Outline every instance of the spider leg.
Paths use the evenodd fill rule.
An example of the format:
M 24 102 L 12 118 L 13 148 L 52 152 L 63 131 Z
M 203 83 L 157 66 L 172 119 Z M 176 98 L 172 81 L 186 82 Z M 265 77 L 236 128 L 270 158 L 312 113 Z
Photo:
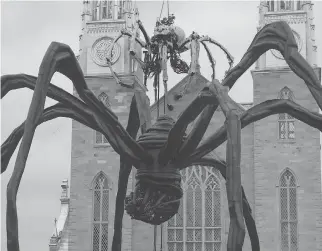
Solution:
M 59 102 L 63 103 L 63 104 L 76 110 L 80 113 L 83 111 L 89 115 L 95 112 L 81 100 L 62 89 L 50 83 L 48 87 L 47 97 L 51 98 Z M 28 88 L 34 90 L 36 85 L 37 77 L 31 75 L 23 74 L 15 74 L 13 75 L 7 75 L 1 76 L 1 99 L 9 93 L 10 91 L 22 88 Z M 115 117 L 113 118 L 117 120 L 117 116 L 113 113 L 110 114 Z
M 102 128 L 107 128 L 103 133 L 107 139 L 111 139 L 110 143 L 114 150 L 118 153 L 122 153 L 122 149 L 119 147 L 121 142 L 128 137 L 117 138 L 115 141 L 115 135 L 127 135 L 127 133 L 120 124 L 117 119 L 117 116 L 108 108 L 103 105 L 101 101 L 97 100 L 93 94 L 87 88 L 87 92 L 92 95 L 90 95 L 90 102 L 94 102 L 94 107 L 87 105 L 82 101 L 58 87 L 51 84 L 49 84 L 47 96 L 61 102 L 67 106 L 73 108 L 81 114 L 85 113 L 84 114 L 88 117 L 92 119 Z M 16 75 L 9 75 L 1 76 L 1 86 L 2 96 L 6 95 L 9 91 L 20 88 L 26 87 L 31 89 L 35 89 L 37 77 L 22 74 L 18 74 Z M 97 107 L 107 113 L 108 115 L 102 119 L 102 116 L 96 112 L 97 108 Z M 141 161 L 134 155 L 132 155 L 132 159 L 134 163 Z M 81 92 L 80 97 L 84 96 Z M 109 121 L 105 122 L 105 118 Z
M 143 61 L 137 56 L 136 52 L 132 51 L 131 50 L 130 55 L 133 59 L 137 61 L 137 62 L 144 71 L 147 67 L 147 64 Z
M 189 46 L 186 45 L 191 42 L 191 36 L 189 36 L 189 37 L 184 40 L 183 40 L 181 44 L 178 44 L 178 52 L 181 53 L 185 52 L 185 51 L 189 50 Z
M 118 183 L 118 187 L 116 199 L 115 213 L 114 224 L 114 234 L 112 244 L 112 251 L 121 251 L 122 237 L 122 222 L 124 214 L 124 205 L 126 194 L 128 183 L 129 176 L 131 172 L 132 168 L 132 163 L 125 159 L 126 158 L 120 157 L 120 166 Z M 140 127 L 140 120 L 139 115 L 136 98 L 137 97 L 133 96 L 130 108 L 130 112 L 128 120 L 128 124 L 126 130 L 133 139 L 136 139 L 137 134 Z
M 200 66 L 199 64 L 199 60 L 200 44 L 198 40 L 199 35 L 195 33 L 194 32 L 191 36 L 190 48 L 191 52 L 191 61 L 189 73 L 190 74 L 192 75 L 199 71 Z
M 130 54 L 136 53 L 135 52 L 135 41 L 139 43 L 142 46 L 140 47 L 146 48 L 147 44 L 139 38 L 135 36 L 135 32 L 134 34 L 125 29 L 122 29 L 120 34 L 115 38 L 111 44 L 110 49 L 109 57 L 107 57 L 107 63 L 113 77 L 116 81 L 118 85 L 119 84 L 126 87 L 131 87 L 127 85 L 122 81 L 120 79 L 116 72 L 113 70 L 111 61 L 113 49 L 116 43 L 122 36 L 126 36 L 130 37 Z
M 143 35 L 145 39 L 146 44 L 149 45 L 151 44 L 151 40 L 146 31 L 144 27 L 142 22 L 140 21 L 142 20 L 139 20 L 137 21 L 139 28 L 143 34 Z
M 203 137 L 207 129 L 212 117 L 218 106 L 218 102 L 217 104 L 209 104 L 205 107 L 197 121 L 192 130 L 187 137 L 180 148 L 175 159 L 179 162 L 190 156 L 199 144 Z
M 54 119 L 58 117 L 65 117 L 74 119 L 79 122 L 95 130 L 102 132 L 102 131 L 95 122 L 95 120 L 91 119 L 87 114 L 81 113 L 72 108 L 60 103 L 52 106 L 45 109 L 43 113 L 40 118 L 39 122 L 37 126 L 47 121 Z M 23 135 L 25 122 L 24 122 L 14 130 L 4 142 L 1 146 L 1 173 L 5 172 L 12 155 L 14 152 L 19 142 Z
M 204 41 L 200 41 L 200 42 L 204 47 L 207 53 L 208 58 L 211 64 L 212 70 L 212 74 L 211 79 L 214 80 L 215 78 L 215 68 L 216 62 L 213 57 L 208 47 Z
M 321 131 L 322 133 L 322 117 L 319 113 L 311 112 L 307 109 L 290 100 L 284 100 L 276 99 L 274 100 L 269 100 L 261 103 L 245 111 L 241 116 L 241 127 L 243 128 L 250 124 L 254 122 L 275 114 L 283 113 L 287 113 L 299 120 Z M 190 162 L 194 160 L 194 159 L 198 159 L 206 155 L 226 141 L 226 129 L 223 125 L 222 127 L 209 137 L 202 143 L 200 145 L 189 158 L 187 161 Z
M 263 27 L 257 34 L 246 52 L 239 63 L 229 71 L 223 81 L 223 85 L 231 88 L 240 76 L 263 54 L 268 50 L 273 49 L 279 50 L 294 73 L 304 80 L 312 95 L 316 101 L 320 109 L 322 110 L 322 87 L 319 80 L 311 66 L 309 64 L 301 55 L 298 51 L 298 47 L 292 31 L 289 25 L 283 21 L 282 21 L 269 24 Z
M 229 69 L 225 72 L 229 72 L 233 66 L 234 60 L 234 58 L 233 57 L 225 47 L 215 40 L 211 38 L 208 36 L 204 36 L 199 39 L 199 42 L 206 42 L 206 41 L 216 45 L 217 46 L 226 54 L 229 64 Z
M 252 211 L 247 199 L 246 195 L 242 186 L 241 187 L 242 191 L 243 205 L 243 214 L 250 239 L 252 248 L 252 251 L 258 251 L 260 250 L 260 246 L 259 239 L 256 226 L 255 221 L 252 215 Z M 202 165 L 206 166 L 209 165 L 219 170 L 222 176 L 225 180 L 227 179 L 226 174 L 226 165 L 225 161 L 222 160 L 218 160 L 211 158 L 204 157 L 200 159 L 193 162 L 191 163 L 194 165 Z
M 240 168 L 241 156 L 241 123 L 240 116 L 241 112 L 240 110 L 228 95 L 228 88 L 223 87 L 218 81 L 214 81 L 208 85 L 218 102 L 226 118 L 225 124 L 227 129 L 227 142 L 226 151 L 227 171 L 226 169 L 227 177 L 226 181 L 228 205 L 229 206 L 230 222 L 229 232 L 227 246 L 227 250 L 235 251 L 242 250 L 245 234 L 245 224 L 243 218 L 243 210 L 241 188 L 241 172 Z
M 201 120 L 205 122 L 205 124 L 200 130 L 193 133 L 189 136 L 197 141 L 202 133 L 203 136 L 203 130 L 205 130 L 208 124 L 206 122 L 209 118 L 211 114 L 217 107 L 216 105 L 214 102 L 213 95 L 205 87 L 198 95 L 188 106 L 181 114 L 172 129 L 170 130 L 167 142 L 164 147 L 160 150 L 159 157 L 159 164 L 165 164 L 172 160 L 176 156 L 179 149 L 182 146 L 185 132 L 189 123 L 190 123 L 196 119 L 200 113 L 202 113 Z M 195 142 L 190 141 L 190 144 L 187 144 L 187 148 L 191 149 L 190 148 Z M 212 108 L 207 108 L 209 104 L 216 106 L 216 107 Z M 206 110 L 204 112 L 203 110 L 206 108 Z

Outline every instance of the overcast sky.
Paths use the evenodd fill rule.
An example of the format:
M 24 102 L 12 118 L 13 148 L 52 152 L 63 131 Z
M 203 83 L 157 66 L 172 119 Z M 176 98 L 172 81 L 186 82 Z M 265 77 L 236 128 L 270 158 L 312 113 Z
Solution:
M 71 140 L 71 120 L 62 118 L 46 123 L 37 128 L 18 195 L 18 208 L 20 243 L 23 251 L 48 250 L 48 242 L 53 230 L 53 219 L 59 216 L 61 190 L 60 186 L 62 179 L 70 177 Z M 46 50 L 52 41 L 56 41 L 68 44 L 77 55 L 79 49 L 78 40 L 80 33 L 80 19 L 82 4 L 76 1 L 70 2 L 27 2 L 7 1 L 1 3 L 1 75 L 8 74 L 25 73 L 37 76 L 39 67 Z M 209 35 L 224 45 L 235 58 L 236 63 L 240 60 L 254 37 L 258 23 L 258 7 L 259 1 L 249 1 L 175 2 L 170 1 L 170 12 L 176 15 L 175 23 L 185 30 L 187 37 L 193 30 L 202 35 Z M 2 142 L 6 139 L 15 127 L 25 120 L 33 92 L 27 89 L 10 92 L 2 101 L 1 130 L 1 138 Z M 137 1 L 140 13 L 140 18 L 151 36 L 156 19 L 160 14 L 162 2 L 158 1 L 143 2 Z M 230 94 L 237 102 L 252 102 L 252 79 L 248 71 L 236 84 Z M 2 211 L 1 216 L 1 250 L 6 250 L 5 215 L 6 186 L 13 168 L 17 151 L 9 164 L 7 172 L 1 176 Z M 221 80 L 228 65 L 225 55 L 218 49 L 211 47 L 213 54 L 217 61 L 217 78 Z M 316 25 L 316 43 L 318 47 L 318 62 L 321 66 L 322 32 L 322 15 L 316 15 L 314 21 Z M 56 73 L 52 82 L 70 92 L 73 85 L 68 79 Z M 209 79 L 211 73 L 209 63 L 203 51 L 200 62 L 203 75 Z M 169 68 L 169 82 L 170 88 L 184 76 L 175 75 Z M 322 13 L 322 2 L 315 2 L 314 13 Z M 46 107 L 53 104 L 53 100 L 47 99 Z M 189 62 L 190 56 L 187 52 L 185 58 Z M 153 102 L 153 96 L 150 91 L 150 98 Z M 164 6 L 164 15 L 168 11 Z

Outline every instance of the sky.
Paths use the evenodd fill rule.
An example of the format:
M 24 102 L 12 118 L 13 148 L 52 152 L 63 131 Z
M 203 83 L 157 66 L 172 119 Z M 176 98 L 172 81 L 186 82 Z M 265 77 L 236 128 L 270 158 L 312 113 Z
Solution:
M 59 216 L 60 209 L 61 181 L 70 176 L 71 140 L 71 119 L 59 118 L 41 125 L 36 131 L 23 177 L 20 186 L 17 199 L 19 224 L 19 231 L 21 250 L 27 251 L 40 250 L 48 250 L 49 239 L 53 232 L 54 226 L 54 218 Z M 81 29 L 81 17 L 82 3 L 75 1 L 28 2 L 10 1 L 1 1 L 1 75 L 23 73 L 37 76 L 39 67 L 46 50 L 52 41 L 56 41 L 68 44 L 77 55 L 79 48 L 78 40 Z M 259 1 L 182 1 L 178 2 L 170 1 L 170 13 L 174 13 L 176 17 L 175 24 L 179 26 L 185 31 L 187 36 L 194 30 L 201 35 L 208 35 L 224 45 L 235 58 L 235 64 L 241 59 L 256 33 L 258 22 L 258 9 Z M 1 142 L 5 140 L 15 128 L 25 120 L 33 92 L 28 89 L 11 91 L 1 102 Z M 141 19 L 148 33 L 152 34 L 156 18 L 160 16 L 162 1 L 137 1 Z M 1 177 L 1 250 L 6 250 L 5 214 L 6 194 L 6 186 L 12 172 L 17 152 L 17 150 L 11 160 L 7 170 Z M 252 102 L 252 79 L 249 70 L 238 81 L 229 95 L 238 102 Z M 210 47 L 217 62 L 217 79 L 222 79 L 228 67 L 228 63 L 223 53 L 218 48 Z M 55 74 L 52 83 L 70 92 L 72 91 L 72 84 L 67 78 L 59 74 Z M 316 43 L 320 52 L 322 47 L 322 15 L 315 15 L 316 33 Z M 205 54 L 202 50 L 200 59 L 201 73 L 209 79 L 211 74 L 210 66 Z M 169 87 L 174 86 L 183 76 L 177 75 L 169 69 Z M 314 13 L 322 13 L 322 1 L 315 2 Z M 46 107 L 56 103 L 48 98 L 46 102 Z M 322 63 L 321 53 L 318 53 L 318 66 Z M 189 52 L 182 57 L 188 62 L 190 57 Z M 152 87 L 148 95 L 153 102 Z M 162 17 L 168 12 L 165 4 Z

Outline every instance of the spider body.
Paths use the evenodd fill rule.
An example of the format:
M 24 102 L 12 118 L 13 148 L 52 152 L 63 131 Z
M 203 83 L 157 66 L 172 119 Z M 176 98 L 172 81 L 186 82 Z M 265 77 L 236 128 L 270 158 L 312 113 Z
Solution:
M 134 219 L 140 220 L 154 225 L 158 225 L 168 220 L 177 213 L 180 205 L 180 200 L 183 194 L 181 183 L 180 167 L 175 161 L 171 161 L 165 164 L 160 164 L 159 157 L 160 152 L 166 143 L 171 129 L 174 127 L 175 122 L 170 116 L 160 116 L 154 125 L 143 134 L 139 138 L 137 142 L 153 157 L 153 163 L 149 165 L 143 163 L 138 167 L 136 177 L 137 182 L 135 187 L 135 191 L 130 194 L 127 198 L 125 207 L 128 214 Z

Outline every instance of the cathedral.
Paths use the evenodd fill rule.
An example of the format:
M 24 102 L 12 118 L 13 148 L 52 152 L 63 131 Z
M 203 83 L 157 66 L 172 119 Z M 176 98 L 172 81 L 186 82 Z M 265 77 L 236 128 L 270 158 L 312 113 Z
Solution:
M 262 251 L 322 251 L 321 151 L 320 140 L 320 132 L 287 114 L 273 115 L 249 125 L 242 130 L 242 148 L 241 161 L 242 183 L 256 223 Z M 66 179 L 62 182 L 61 211 L 49 244 L 49 251 L 106 251 L 111 250 L 113 235 L 116 196 L 118 184 L 119 158 L 103 135 L 73 120 L 72 125 L 71 173 L 69 183 Z M 168 221 L 156 227 L 139 221 L 133 220 L 125 213 L 123 221 L 122 251 L 133 251 L 155 250 L 170 251 L 226 251 L 229 226 L 229 215 L 224 180 L 215 166 L 194 165 L 182 170 L 182 185 L 184 193 L 178 213 Z M 78 59 L 88 85 L 97 97 L 117 115 L 121 124 L 126 127 L 131 100 L 135 91 L 145 94 L 147 90 L 143 82 L 143 72 L 131 58 L 128 52 L 130 45 L 129 39 L 125 37 L 118 41 L 113 51 L 111 62 L 119 77 L 129 88 L 116 84 L 107 65 L 106 54 L 111 43 L 123 28 L 132 29 L 134 16 L 138 11 L 130 0 L 110 0 L 106 1 L 83 1 L 82 24 L 80 39 L 80 49 Z M 260 57 L 251 73 L 253 80 L 253 103 L 240 104 L 245 110 L 268 99 L 289 99 L 314 112 L 319 112 L 319 108 L 302 80 L 291 71 L 278 51 L 270 50 Z M 317 46 L 315 44 L 313 16 L 313 3 L 309 1 L 296 1 L 259 1 L 259 20 L 258 29 L 271 22 L 285 20 L 293 30 L 301 55 L 307 60 L 321 81 L 321 70 L 316 63 Z M 198 72 L 191 78 L 187 75 L 167 93 L 174 107 L 168 114 L 176 119 L 184 109 L 205 85 L 209 81 Z M 223 124 L 224 117 L 220 109 L 215 113 L 204 138 Z M 225 159 L 225 143 L 209 155 Z M 133 168 L 129 181 L 127 195 L 133 190 L 135 183 L 135 169 Z M 151 104 L 152 123 L 158 117 L 158 104 Z M 244 250 L 251 250 L 249 238 L 246 232 Z M 164 107 L 164 98 L 159 101 L 159 107 Z M 137 53 L 142 56 L 142 50 L 137 46 Z M 181 92 L 185 92 L 180 99 L 176 98 Z

